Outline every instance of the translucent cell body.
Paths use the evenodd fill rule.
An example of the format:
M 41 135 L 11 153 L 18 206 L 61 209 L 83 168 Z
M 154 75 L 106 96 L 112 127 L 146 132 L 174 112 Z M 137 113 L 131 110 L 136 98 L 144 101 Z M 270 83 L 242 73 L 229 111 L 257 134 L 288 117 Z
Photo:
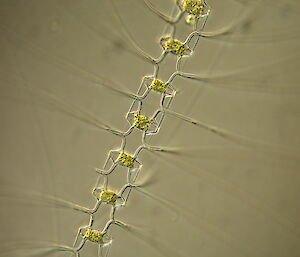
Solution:
M 100 198 L 102 202 L 105 202 L 109 204 L 113 204 L 113 206 L 116 202 L 118 198 L 118 195 L 114 192 L 109 190 L 105 190 L 100 193 Z
M 161 93 L 165 93 L 167 89 L 168 85 L 162 81 L 158 79 L 156 79 L 151 83 L 150 87 L 155 91 Z
M 183 1 L 179 1 L 179 5 L 183 10 L 192 15 L 194 15 L 198 17 L 203 17 L 208 15 L 210 11 L 210 9 L 204 1 L 200 0 L 181 0 Z
M 134 126 L 139 129 L 144 131 L 147 130 L 148 130 L 151 121 L 150 120 L 147 116 L 138 114 L 139 113 L 135 113 L 134 116 Z
M 197 16 L 193 15 L 189 14 L 191 15 L 187 15 L 185 18 L 186 23 L 192 25 L 196 25 L 197 21 L 196 17 Z
M 83 238 L 87 239 L 92 242 L 100 244 L 102 243 L 103 237 L 101 231 L 92 229 L 87 229 L 83 236 Z
M 135 158 L 131 155 L 127 153 L 123 152 L 121 153 L 120 153 L 117 159 L 117 162 L 121 165 L 126 167 L 131 168 L 134 166 Z M 145 130 L 142 128 L 146 127 L 146 124 L 143 124 L 142 122 L 135 126 L 141 126 L 141 128 L 139 129 Z
M 185 43 L 180 41 L 181 40 L 174 39 L 170 37 L 163 37 L 161 40 L 161 44 L 164 50 L 164 51 L 169 52 L 173 54 L 178 56 L 189 55 L 191 54 L 191 50 Z

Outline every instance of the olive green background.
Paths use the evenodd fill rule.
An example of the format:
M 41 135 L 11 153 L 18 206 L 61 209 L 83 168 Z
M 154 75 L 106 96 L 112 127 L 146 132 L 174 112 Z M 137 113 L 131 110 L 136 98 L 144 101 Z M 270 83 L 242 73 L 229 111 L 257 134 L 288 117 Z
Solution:
M 117 227 L 110 231 L 114 241 L 109 256 L 139 257 L 162 256 L 251 257 L 295 257 L 300 255 L 300 181 L 299 168 L 300 163 L 299 40 L 299 3 L 293 0 L 231 1 L 210 0 L 212 11 L 204 31 L 215 31 L 232 26 L 226 34 L 212 38 L 201 38 L 192 57 L 184 60 L 183 71 L 215 79 L 215 84 L 176 78 L 174 82 L 178 92 L 171 106 L 172 110 L 227 131 L 226 138 L 168 115 L 158 135 L 152 137 L 149 143 L 171 149 L 170 153 L 142 152 L 139 159 L 143 166 L 138 182 L 145 182 L 143 189 L 157 196 L 153 198 L 134 190 L 126 207 L 118 209 L 116 218 L 137 228 L 138 234 L 131 234 Z M 0 162 L 1 168 L 0 187 L 1 215 L 0 256 L 45 256 L 44 250 L 34 248 L 41 241 L 72 246 L 78 227 L 88 224 L 88 215 L 56 206 L 45 199 L 45 195 L 59 197 L 90 208 L 95 201 L 90 193 L 97 178 L 93 168 L 102 166 L 109 150 L 119 147 L 121 139 L 72 116 L 82 110 L 117 129 L 124 130 L 128 127 L 124 117 L 131 103 L 130 99 L 112 91 L 95 82 L 96 75 L 119 84 L 119 89 L 136 92 L 143 75 L 152 74 L 153 67 L 140 57 L 116 15 L 118 11 L 124 25 L 141 49 L 153 56 L 159 56 L 161 49 L 158 42 L 165 30 L 166 24 L 151 12 L 141 0 L 114 1 L 116 10 L 109 1 L 99 0 L 80 1 L 76 0 L 0 0 L 0 47 L 1 51 L 0 72 L 0 137 L 1 143 Z M 112 188 L 118 189 L 125 183 L 126 169 L 118 168 L 109 181 Z M 161 66 L 161 79 L 166 80 L 175 69 L 175 59 L 170 55 Z M 166 14 L 174 12 L 174 0 L 153 1 L 156 7 Z M 141 143 L 141 133 L 136 132 L 128 137 L 127 151 L 133 151 Z M 96 216 L 96 224 L 101 230 L 108 218 L 109 208 L 105 205 Z M 149 116 L 158 106 L 158 96 L 152 93 L 144 104 Z M 82 256 L 96 256 L 97 248 L 90 242 L 82 252 Z M 182 22 L 178 28 L 178 35 L 183 41 L 190 28 Z M 71 256 L 67 253 L 52 252 L 48 256 Z

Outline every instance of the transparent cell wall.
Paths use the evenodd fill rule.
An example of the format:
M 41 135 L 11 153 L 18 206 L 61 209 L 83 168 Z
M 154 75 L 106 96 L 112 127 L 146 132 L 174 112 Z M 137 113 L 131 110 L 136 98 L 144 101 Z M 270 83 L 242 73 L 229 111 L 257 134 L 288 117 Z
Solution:
M 106 240 L 112 241 L 100 251 L 103 256 L 139 256 L 274 257 L 295 257 L 300 255 L 299 195 L 300 191 L 299 159 L 300 138 L 298 134 L 300 125 L 299 82 L 299 2 L 291 0 L 206 0 L 210 8 L 209 16 L 198 18 L 198 32 L 189 43 L 190 50 L 178 57 L 170 51 L 156 69 L 151 58 L 159 58 L 164 50 L 161 37 L 169 37 L 174 31 L 177 39 L 184 43 L 193 30 L 193 18 L 185 13 L 176 24 L 176 32 L 170 25 L 180 10 L 173 0 L 114 0 L 110 1 L 46 0 L 1 0 L 0 5 L 1 54 L 0 69 L 0 137 L 1 141 L 0 162 L 0 190 L 1 214 L 0 256 L 10 257 L 29 256 L 76 256 L 77 252 L 72 253 L 73 243 L 79 228 L 89 225 L 90 215 L 86 209 L 95 210 L 93 217 L 93 229 L 101 231 L 111 221 Z M 96 210 L 103 184 L 116 193 L 130 181 L 130 187 L 115 201 L 107 195 L 101 197 L 107 200 Z M 80 252 L 80 257 L 99 256 L 98 244 L 88 240 Z M 167 82 L 173 73 L 174 79 L 168 84 L 167 91 L 151 89 L 151 77 L 155 71 L 162 82 Z M 153 122 L 145 130 L 145 122 L 138 128 L 136 110 Z M 111 149 L 115 151 L 107 166 L 103 166 Z M 144 76 L 150 76 L 145 82 L 141 91 L 137 92 Z M 121 157 L 122 150 L 136 158 Z M 115 167 L 108 176 L 104 175 L 114 163 Z M 139 146 L 144 146 L 137 156 L 133 156 Z M 121 133 L 126 131 L 126 145 Z M 134 113 L 128 116 L 130 105 Z M 150 119 L 160 110 L 155 120 Z M 87 234 L 81 233 L 80 240 Z M 155 133 L 148 133 L 151 127 Z M 114 220 L 123 224 L 113 224 Z

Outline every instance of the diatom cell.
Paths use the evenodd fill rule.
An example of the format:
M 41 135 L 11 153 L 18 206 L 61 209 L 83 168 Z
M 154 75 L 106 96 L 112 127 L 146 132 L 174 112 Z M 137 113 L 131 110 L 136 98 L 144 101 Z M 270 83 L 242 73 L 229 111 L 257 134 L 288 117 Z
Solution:
M 192 15 L 194 15 L 198 17 L 203 17 L 208 15 L 210 10 L 210 9 L 204 1 L 200 0 L 181 0 L 183 1 L 178 1 L 179 3 L 179 5 L 183 10 Z
M 123 152 L 121 153 L 120 153 L 117 159 L 117 162 L 121 165 L 126 167 L 131 168 L 134 166 L 135 158 L 129 154 L 124 152 Z M 140 124 L 142 125 L 140 126 L 146 126 L 144 125 Z
M 161 40 L 161 44 L 164 50 L 164 51 L 169 52 L 175 55 L 179 56 L 190 55 L 192 51 L 191 50 L 188 46 L 188 45 L 183 42 L 179 41 L 181 40 L 174 39 L 170 37 L 163 37 Z
M 134 116 L 134 126 L 139 129 L 144 131 L 148 129 L 150 125 L 150 120 L 147 116 L 138 114 L 139 113 L 135 113 Z
M 100 195 L 100 198 L 102 202 L 105 202 L 109 204 L 113 204 L 113 206 L 116 202 L 118 198 L 118 196 L 115 192 L 108 190 L 104 190 L 106 191 L 102 191 Z
M 156 79 L 151 83 L 150 87 L 155 91 L 161 93 L 165 93 L 167 89 L 168 85 L 160 80 L 158 79 Z
M 101 231 L 93 229 L 87 229 L 85 233 L 83 234 L 83 238 L 84 238 L 92 242 L 96 243 L 101 244 L 103 240 L 103 237 Z

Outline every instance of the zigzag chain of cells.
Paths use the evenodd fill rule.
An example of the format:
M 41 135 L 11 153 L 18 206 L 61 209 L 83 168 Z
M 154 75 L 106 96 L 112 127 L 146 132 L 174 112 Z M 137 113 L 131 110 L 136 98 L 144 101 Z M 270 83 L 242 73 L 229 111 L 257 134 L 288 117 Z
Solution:
M 82 210 L 90 215 L 89 225 L 79 228 L 73 247 L 63 249 L 74 253 L 75 257 L 80 257 L 80 252 L 84 247 L 86 242 L 90 241 L 99 245 L 99 253 L 101 257 L 103 248 L 112 244 L 112 238 L 108 235 L 108 231 L 111 225 L 117 225 L 125 228 L 129 228 L 126 224 L 115 219 L 115 213 L 118 208 L 125 206 L 132 188 L 139 186 L 134 184 L 143 165 L 137 159 L 139 153 L 144 149 L 153 149 L 146 142 L 146 137 L 157 134 L 163 121 L 165 115 L 164 110 L 169 108 L 176 94 L 176 90 L 171 84 L 174 78 L 179 71 L 179 65 L 183 57 L 191 56 L 201 36 L 201 32 L 204 28 L 211 9 L 204 0 L 177 0 L 177 6 L 180 12 L 174 17 L 169 17 L 161 13 L 146 1 L 147 4 L 150 9 L 173 28 L 172 34 L 161 38 L 160 43 L 163 50 L 160 57 L 156 59 L 150 57 L 154 65 L 154 73 L 150 76 L 145 76 L 137 93 L 137 97 L 133 101 L 129 110 L 126 116 L 127 121 L 130 123 L 130 128 L 125 132 L 118 132 L 122 137 L 122 144 L 119 150 L 111 150 L 103 169 L 107 166 L 108 161 L 112 162 L 111 167 L 107 170 L 95 169 L 99 173 L 99 177 L 95 187 L 92 192 L 97 199 L 97 203 L 93 209 L 82 208 Z M 122 166 L 127 168 L 127 182 L 118 193 L 108 189 L 108 176 L 115 170 L 117 166 Z M 167 81 L 163 81 L 158 78 L 159 64 L 162 63 L 167 54 L 172 54 L 177 57 L 176 66 L 176 70 Z M 142 114 L 142 102 L 146 100 L 151 91 L 156 93 L 161 94 L 160 107 L 158 111 L 157 110 L 151 118 Z M 111 211 L 110 218 L 102 230 L 93 229 L 94 215 L 99 209 L 102 202 L 111 205 Z M 126 138 L 135 129 L 142 131 L 142 145 L 138 147 L 133 155 L 125 152 Z M 175 36 L 175 26 L 182 19 L 185 14 L 185 22 L 192 27 L 192 31 L 187 37 L 185 41 L 178 40 Z M 98 187 L 100 176 L 104 177 L 104 182 L 102 187 Z M 190 41 L 196 36 L 196 42 L 191 48 Z M 146 86 L 145 92 L 139 96 L 142 86 Z M 138 108 L 133 111 L 133 106 L 138 102 Z M 204 22 L 199 30 L 200 20 Z M 126 198 L 123 194 L 128 190 Z M 80 235 L 81 241 L 77 244 Z M 160 119 L 156 118 L 161 114 Z M 135 173 L 133 178 L 130 177 Z M 147 81 L 148 85 L 144 85 Z

